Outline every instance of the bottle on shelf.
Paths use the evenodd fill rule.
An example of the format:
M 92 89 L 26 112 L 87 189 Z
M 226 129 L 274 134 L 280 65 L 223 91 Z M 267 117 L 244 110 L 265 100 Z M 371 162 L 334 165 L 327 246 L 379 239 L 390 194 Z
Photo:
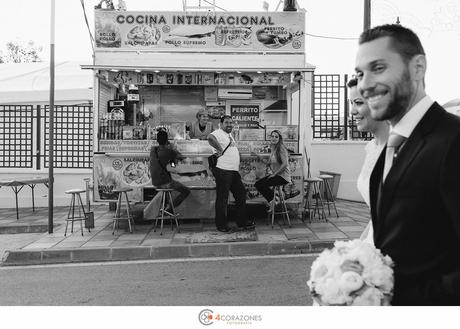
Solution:
M 108 126 L 109 134 L 108 138 L 111 139 L 122 139 L 123 137 L 123 131 L 122 127 L 123 127 L 125 121 L 125 117 L 123 109 L 119 108 L 115 108 L 110 112 L 109 116 L 109 120 Z

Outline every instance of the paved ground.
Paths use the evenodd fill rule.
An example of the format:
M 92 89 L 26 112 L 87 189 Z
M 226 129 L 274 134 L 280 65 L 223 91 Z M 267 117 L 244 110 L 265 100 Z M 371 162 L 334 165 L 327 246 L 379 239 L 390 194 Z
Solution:
M 0 267 L 0 282 L 2 282 L 2 292 L 0 296 L 0 306 L 22 306 L 33 305 L 40 306 L 93 305 L 116 306 L 199 306 L 203 305 L 228 306 L 299 306 L 312 304 L 312 300 L 306 285 L 307 275 L 310 271 L 310 265 L 317 255 L 284 255 L 280 256 L 216 258 L 110 263 L 66 264 L 39 266 Z
M 257 218 L 256 232 L 241 232 L 230 234 L 223 234 L 216 231 L 212 220 L 206 220 L 181 223 L 181 233 L 174 231 L 166 224 L 163 235 L 153 231 L 153 223 L 146 222 L 142 225 L 136 225 L 134 233 L 127 232 L 123 227 L 112 235 L 112 220 L 114 212 L 108 210 L 108 206 L 97 206 L 93 209 L 95 214 L 95 228 L 89 232 L 85 228 L 83 237 L 76 222 L 73 234 L 64 235 L 67 207 L 54 208 L 55 233 L 29 234 L 19 234 L 25 237 L 14 244 L 10 244 L 13 234 L 0 234 L 0 251 L 5 250 L 12 251 L 3 255 L 7 260 L 4 264 L 21 264 L 135 259 L 160 258 L 251 255 L 317 251 L 331 244 L 334 240 L 358 238 L 369 220 L 369 213 L 365 204 L 338 200 L 337 205 L 339 217 L 331 214 L 326 221 L 301 222 L 300 218 L 291 219 L 292 227 L 277 222 L 273 229 L 266 223 L 266 218 Z M 0 209 L 0 232 L 11 233 L 18 229 L 19 233 L 24 231 L 33 232 L 32 227 L 46 226 L 48 222 L 47 208 L 40 208 L 33 213 L 31 209 L 20 209 L 20 221 L 16 220 L 15 209 Z

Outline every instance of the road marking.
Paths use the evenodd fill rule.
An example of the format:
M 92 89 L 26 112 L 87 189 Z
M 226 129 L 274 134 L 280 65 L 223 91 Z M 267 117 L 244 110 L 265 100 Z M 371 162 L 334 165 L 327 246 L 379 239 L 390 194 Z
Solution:
M 0 267 L 0 271 L 5 271 L 19 269 L 53 268 L 60 267 L 81 267 L 102 266 L 106 266 L 134 264 L 167 263 L 194 262 L 208 262 L 226 260 L 239 260 L 262 259 L 292 258 L 302 258 L 317 257 L 320 253 L 311 253 L 307 254 L 283 255 L 248 256 L 215 257 L 203 258 L 182 258 L 172 259 L 146 260 L 124 261 L 90 262 L 92 263 L 67 263 L 55 264 L 37 265 L 15 266 L 4 266 Z

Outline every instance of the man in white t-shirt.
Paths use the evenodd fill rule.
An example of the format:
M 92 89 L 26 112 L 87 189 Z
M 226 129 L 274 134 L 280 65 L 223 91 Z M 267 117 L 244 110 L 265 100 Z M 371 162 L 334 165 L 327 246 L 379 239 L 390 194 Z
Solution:
M 246 209 L 246 191 L 241 179 L 239 172 L 240 156 L 235 140 L 231 134 L 233 127 L 233 122 L 232 117 L 228 115 L 224 115 L 221 119 L 221 127 L 215 131 L 208 135 L 208 142 L 214 148 L 214 152 L 218 154 L 217 166 L 212 171 L 216 181 L 215 223 L 218 231 L 226 233 L 230 233 L 234 231 L 228 224 L 227 209 L 229 191 L 231 191 L 236 203 L 237 215 L 236 221 L 239 229 L 254 229 L 254 223 L 248 221 Z

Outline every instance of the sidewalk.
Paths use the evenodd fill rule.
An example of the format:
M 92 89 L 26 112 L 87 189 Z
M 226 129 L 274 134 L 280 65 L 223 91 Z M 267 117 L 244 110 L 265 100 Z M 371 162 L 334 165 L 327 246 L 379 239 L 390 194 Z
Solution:
M 169 223 L 165 221 L 163 235 L 153 231 L 153 222 L 148 222 L 144 225 L 136 225 L 133 233 L 126 232 L 124 225 L 112 236 L 112 219 L 115 212 L 109 211 L 107 205 L 93 207 L 96 227 L 89 232 L 86 228 L 82 237 L 79 223 L 75 223 L 73 235 L 69 233 L 70 223 L 67 237 L 64 236 L 67 207 L 55 207 L 54 212 L 54 234 L 42 233 L 23 233 L 27 232 L 47 232 L 48 216 L 47 208 L 40 208 L 35 210 L 24 208 L 20 209 L 20 221 L 16 220 L 15 209 L 0 209 L 0 254 L 3 266 L 18 265 L 82 262 L 97 261 L 111 261 L 202 257 L 285 254 L 316 252 L 331 246 L 336 239 L 351 239 L 358 238 L 369 220 L 369 213 L 366 204 L 337 200 L 338 218 L 331 213 L 328 217 L 328 222 L 320 221 L 302 223 L 301 219 L 291 219 L 292 227 L 283 224 L 282 220 L 272 228 L 267 223 L 266 218 L 256 218 L 256 230 L 224 234 L 216 231 L 213 220 L 205 220 L 192 222 L 182 221 L 180 234 L 171 230 Z

